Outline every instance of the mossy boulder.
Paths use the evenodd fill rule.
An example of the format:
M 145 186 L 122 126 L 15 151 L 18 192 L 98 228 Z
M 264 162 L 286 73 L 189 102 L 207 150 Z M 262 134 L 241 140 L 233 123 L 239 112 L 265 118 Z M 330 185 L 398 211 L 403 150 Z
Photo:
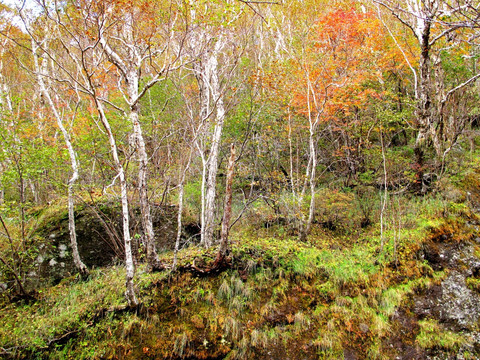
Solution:
M 89 268 L 102 267 L 123 261 L 123 236 L 121 210 L 120 205 L 115 202 L 105 202 L 99 204 L 78 206 L 75 212 L 75 220 L 78 248 L 82 260 Z M 31 273 L 33 281 L 47 282 L 51 281 L 55 283 L 76 272 L 73 262 L 68 225 L 68 215 L 65 209 L 56 212 L 41 220 L 37 232 L 39 240 L 38 249 L 38 255 L 36 259 L 38 270 Z M 153 206 L 152 211 L 157 250 L 162 252 L 174 249 L 177 230 L 177 208 L 173 206 Z M 143 254 L 143 234 L 139 208 L 133 208 L 130 213 L 130 231 L 133 243 L 133 248 L 137 261 L 141 261 Z M 183 243 L 193 242 L 198 228 L 195 224 L 187 224 L 184 228 Z

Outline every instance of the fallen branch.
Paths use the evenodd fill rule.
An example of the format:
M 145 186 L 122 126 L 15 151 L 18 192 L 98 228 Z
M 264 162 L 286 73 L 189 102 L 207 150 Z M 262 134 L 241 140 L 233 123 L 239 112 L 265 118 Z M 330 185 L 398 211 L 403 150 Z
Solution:
M 196 264 L 196 258 L 191 264 L 187 264 L 178 268 L 178 272 L 186 272 L 188 271 L 195 275 L 203 277 L 207 276 L 216 275 L 232 267 L 232 261 L 231 257 L 227 256 L 222 256 L 219 252 L 214 262 L 209 266 L 204 267 Z

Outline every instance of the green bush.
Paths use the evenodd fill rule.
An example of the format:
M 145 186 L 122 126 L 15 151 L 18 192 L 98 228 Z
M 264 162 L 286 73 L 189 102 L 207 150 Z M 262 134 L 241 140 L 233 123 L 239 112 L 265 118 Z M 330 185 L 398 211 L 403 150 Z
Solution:
M 337 190 L 333 190 L 325 188 L 318 191 L 315 198 L 316 220 L 320 222 L 325 227 L 331 230 L 336 230 L 346 232 L 352 229 L 357 228 L 360 223 L 358 213 L 355 211 L 356 205 L 355 197 L 354 193 Z

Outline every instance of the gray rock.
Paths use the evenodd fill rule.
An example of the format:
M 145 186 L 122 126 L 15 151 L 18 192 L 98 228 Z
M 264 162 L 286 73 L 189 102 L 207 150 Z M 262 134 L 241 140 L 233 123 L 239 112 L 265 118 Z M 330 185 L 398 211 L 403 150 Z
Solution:
M 364 323 L 360 323 L 359 328 L 363 333 L 367 333 L 369 331 L 369 327 L 368 325 Z
M 438 305 L 440 312 L 440 317 L 442 321 L 449 322 L 453 322 L 457 324 L 462 328 L 469 329 L 473 328 L 476 324 L 480 315 L 480 296 L 468 288 L 466 284 L 466 275 L 453 270 L 441 284 L 442 290 L 442 297 L 438 301 Z

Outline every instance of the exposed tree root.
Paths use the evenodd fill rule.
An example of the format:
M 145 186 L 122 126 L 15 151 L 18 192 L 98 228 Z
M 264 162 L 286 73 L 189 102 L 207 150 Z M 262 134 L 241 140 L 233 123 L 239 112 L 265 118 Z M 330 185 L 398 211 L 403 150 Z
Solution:
M 158 260 L 153 264 L 150 264 L 150 262 L 147 266 L 147 272 L 153 273 L 157 272 L 161 272 L 167 269 L 167 266 Z
M 204 277 L 208 276 L 217 275 L 228 269 L 232 268 L 232 258 L 227 255 L 223 255 L 219 252 L 214 262 L 210 265 L 197 265 L 195 259 L 192 263 L 178 268 L 178 272 L 186 272 L 188 271 L 197 276 Z

